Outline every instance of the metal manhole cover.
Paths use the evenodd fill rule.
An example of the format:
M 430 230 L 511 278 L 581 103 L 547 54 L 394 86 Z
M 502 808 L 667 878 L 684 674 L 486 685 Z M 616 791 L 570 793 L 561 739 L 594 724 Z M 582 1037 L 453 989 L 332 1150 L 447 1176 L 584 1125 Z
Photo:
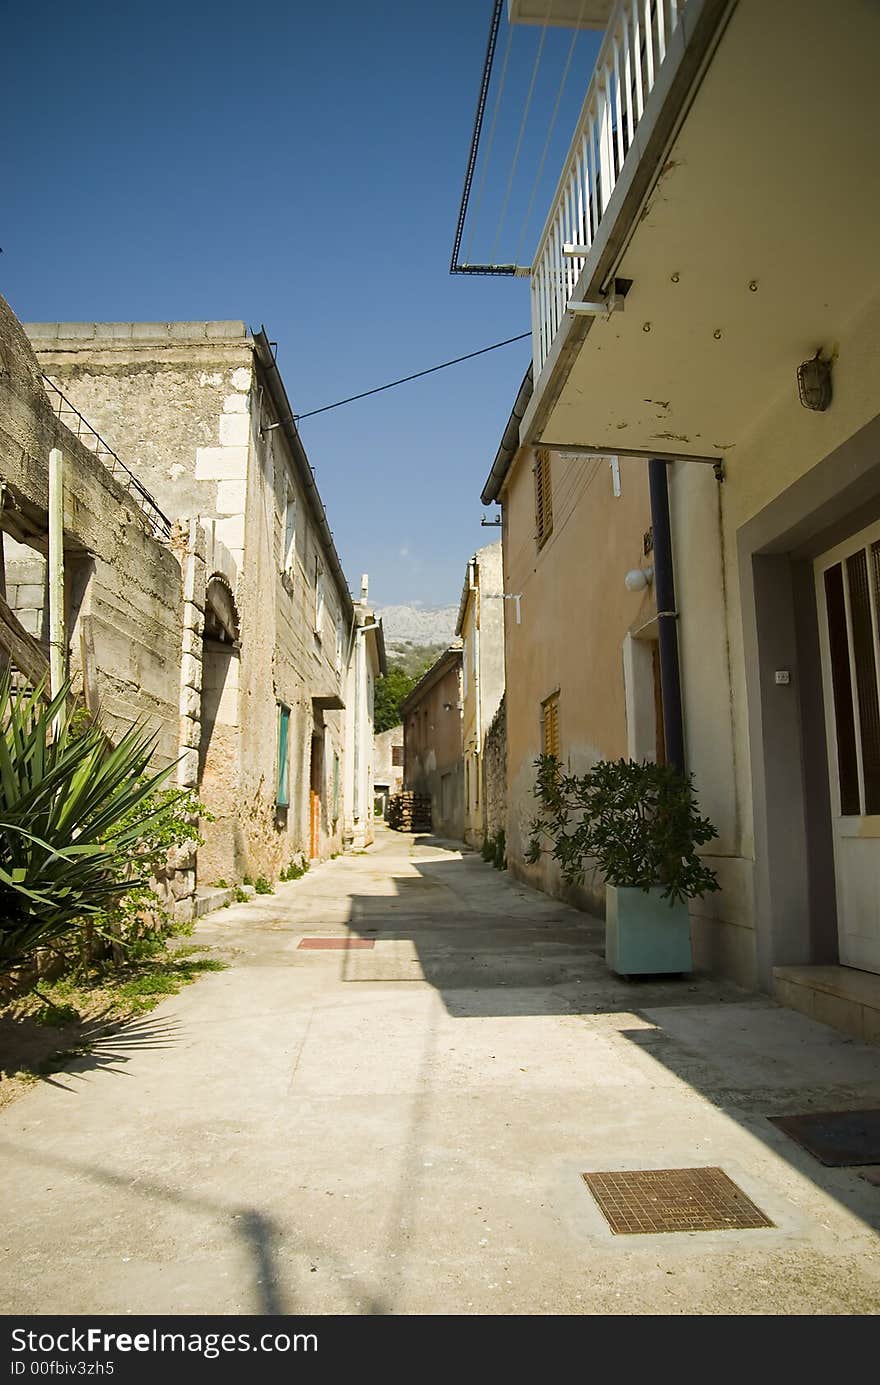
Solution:
M 843 1111 L 819 1112 L 767 1118 L 825 1165 L 832 1167 L 880 1164 L 880 1108 Z
M 582 1176 L 614 1234 L 642 1234 L 772 1227 L 773 1223 L 719 1167 L 584 1173 Z
M 340 950 L 373 949 L 375 939 L 332 937 L 312 937 L 301 939 L 298 945 L 298 949 L 319 950 Z

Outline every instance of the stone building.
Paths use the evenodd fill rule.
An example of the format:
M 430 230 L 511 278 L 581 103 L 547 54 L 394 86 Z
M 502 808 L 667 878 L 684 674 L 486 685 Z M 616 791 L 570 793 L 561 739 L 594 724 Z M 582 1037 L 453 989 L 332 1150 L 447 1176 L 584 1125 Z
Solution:
M 504 627 L 504 585 L 502 567 L 502 544 L 499 540 L 477 551 L 468 562 L 461 597 L 455 633 L 462 643 L 462 677 L 463 699 L 462 724 L 464 765 L 465 840 L 472 846 L 481 847 L 487 832 L 486 797 L 484 786 L 484 753 L 486 736 L 504 693 L 505 681 Z
M 462 649 L 453 646 L 442 654 L 401 704 L 404 733 L 404 789 L 431 797 L 433 830 L 439 835 L 463 841 L 465 824 L 462 730 Z
M 389 799 L 403 789 L 404 745 L 404 729 L 402 723 L 374 736 L 374 783 L 376 810 L 384 817 L 387 812 Z
M 216 820 L 203 823 L 204 847 L 199 851 L 198 883 L 274 875 L 294 857 L 320 858 L 343 848 L 345 812 L 346 690 L 357 619 L 317 488 L 266 333 L 249 334 L 242 322 L 31 324 L 26 328 L 62 418 L 81 413 L 114 451 L 130 459 L 139 481 L 176 525 L 180 577 L 179 639 L 173 696 L 176 736 L 169 738 L 169 753 L 179 751 L 178 782 L 197 789 Z M 371 728 L 371 701 L 365 698 L 358 713 Z M 117 607 L 129 598 L 122 583 L 113 594 Z
M 368 577 L 363 575 L 360 599 L 354 603 L 355 617 L 347 652 L 346 733 L 344 844 L 360 850 L 374 841 L 373 823 L 375 758 L 374 751 L 373 718 L 376 679 L 386 673 L 387 667 L 382 623 L 368 604 Z
M 179 755 L 179 702 L 181 685 L 183 602 L 182 566 L 187 542 L 186 529 L 174 528 L 153 499 L 71 410 L 59 418 L 42 380 L 40 370 L 22 326 L 4 300 L 0 300 L 0 650 L 34 684 L 48 677 L 47 585 L 48 459 L 51 448 L 62 451 L 64 474 L 64 562 L 67 660 L 76 687 L 91 712 L 99 710 L 111 734 L 140 719 L 156 734 L 155 765 L 169 766 Z M 195 885 L 194 860 L 184 856 L 168 880 L 169 901 L 179 916 L 189 917 Z

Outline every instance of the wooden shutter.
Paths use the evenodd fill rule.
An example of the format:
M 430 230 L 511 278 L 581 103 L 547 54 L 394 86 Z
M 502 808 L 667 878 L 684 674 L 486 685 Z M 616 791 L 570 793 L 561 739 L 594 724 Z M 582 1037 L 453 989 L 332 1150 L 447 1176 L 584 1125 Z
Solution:
M 536 539 L 539 549 L 551 534 L 553 528 L 552 495 L 550 463 L 550 454 L 540 449 L 536 455 L 535 468 Z
M 542 705 L 543 730 L 542 741 L 543 755 L 551 755 L 559 759 L 559 742 L 558 693 L 548 698 Z

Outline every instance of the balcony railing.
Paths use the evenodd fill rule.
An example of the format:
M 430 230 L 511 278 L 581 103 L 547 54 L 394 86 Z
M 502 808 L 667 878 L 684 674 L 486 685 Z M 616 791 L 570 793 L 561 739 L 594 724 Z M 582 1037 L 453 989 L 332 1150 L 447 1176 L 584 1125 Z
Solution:
M 612 13 L 557 191 L 533 262 L 532 277 L 532 317 L 534 372 L 536 381 L 545 364 L 628 153 L 647 101 L 666 57 L 668 45 L 686 7 L 686 0 L 619 0 Z M 565 246 L 576 246 L 581 253 L 565 253 Z

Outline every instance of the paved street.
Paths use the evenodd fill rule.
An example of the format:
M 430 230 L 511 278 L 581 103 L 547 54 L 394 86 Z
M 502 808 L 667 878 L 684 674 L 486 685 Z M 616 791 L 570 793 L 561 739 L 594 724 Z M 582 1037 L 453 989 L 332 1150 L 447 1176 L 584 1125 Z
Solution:
M 880 1309 L 880 1191 L 853 1170 L 825 1169 L 765 1119 L 770 1115 L 880 1103 L 880 1052 L 727 985 L 702 981 L 629 984 L 610 979 L 601 957 L 601 926 L 449 845 L 383 832 L 370 852 L 333 860 L 268 897 L 218 912 L 202 922 L 198 936 L 228 955 L 229 970 L 204 976 L 126 1035 L 31 1092 L 0 1115 L 3 1246 L 0 1304 L 5 1312 L 324 1313 L 866 1313 Z M 721 1165 L 776 1225 L 760 1230 L 613 1236 L 580 1177 L 583 1171 Z M 302 938 L 373 940 L 374 946 L 347 950 L 299 948 Z

